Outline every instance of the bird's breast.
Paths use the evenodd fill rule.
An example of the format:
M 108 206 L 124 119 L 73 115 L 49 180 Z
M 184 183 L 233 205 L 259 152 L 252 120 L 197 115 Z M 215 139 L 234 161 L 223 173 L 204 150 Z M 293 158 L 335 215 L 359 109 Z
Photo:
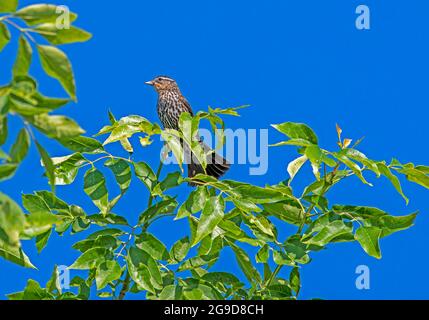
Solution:
M 165 128 L 174 129 L 178 130 L 179 129 L 178 125 L 180 114 L 184 111 L 180 104 L 180 97 L 173 93 L 167 93 L 160 94 L 158 101 L 157 109 L 160 120 Z

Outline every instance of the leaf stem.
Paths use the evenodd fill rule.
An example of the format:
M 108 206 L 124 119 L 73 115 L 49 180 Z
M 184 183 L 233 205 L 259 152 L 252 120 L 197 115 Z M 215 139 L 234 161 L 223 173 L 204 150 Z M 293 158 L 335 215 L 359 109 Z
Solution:
M 3 17 L 5 22 L 12 26 L 22 33 L 32 42 L 36 45 L 38 44 L 36 40 L 34 38 L 28 31 L 28 30 L 23 28 L 17 24 L 13 21 L 9 19 L 12 16 L 5 16 L 7 17 Z

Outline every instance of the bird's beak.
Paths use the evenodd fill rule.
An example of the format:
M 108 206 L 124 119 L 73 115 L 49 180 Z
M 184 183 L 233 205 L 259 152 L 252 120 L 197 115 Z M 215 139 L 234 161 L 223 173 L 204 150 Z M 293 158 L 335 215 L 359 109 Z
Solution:
M 155 85 L 154 84 L 154 82 L 152 81 L 148 81 L 144 83 L 151 86 Z

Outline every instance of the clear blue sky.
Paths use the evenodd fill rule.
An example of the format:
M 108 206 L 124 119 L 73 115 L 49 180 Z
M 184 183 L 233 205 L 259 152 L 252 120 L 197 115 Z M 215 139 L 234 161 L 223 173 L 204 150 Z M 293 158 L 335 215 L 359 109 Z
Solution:
M 428 19 L 429 3 L 425 1 L 317 0 L 227 1 L 141 1 L 135 0 L 105 1 L 63 0 L 80 16 L 77 24 L 94 33 L 91 42 L 65 47 L 73 63 L 78 87 L 79 103 L 65 107 L 64 112 L 73 117 L 92 135 L 107 122 L 106 112 L 109 107 L 117 116 L 140 114 L 156 122 L 156 95 L 142 83 L 159 74 L 166 74 L 177 79 L 183 91 L 195 110 L 205 109 L 208 105 L 224 107 L 251 104 L 251 108 L 243 111 L 241 118 L 226 119 L 230 128 L 268 128 L 270 124 L 288 121 L 305 122 L 315 129 L 324 148 L 335 148 L 335 122 L 341 124 L 346 135 L 355 139 L 365 136 L 361 149 L 372 158 L 390 160 L 393 155 L 403 162 L 429 163 L 427 126 L 428 110 L 427 79 L 429 72 Z M 381 261 L 368 257 L 357 244 L 339 244 L 312 255 L 313 262 L 302 269 L 303 298 L 348 299 L 429 298 L 427 231 L 429 220 L 428 190 L 405 183 L 404 190 L 411 199 L 408 207 L 384 179 L 377 180 L 373 188 L 362 186 L 357 179 L 350 179 L 337 188 L 331 202 L 377 206 L 397 216 L 421 210 L 414 228 L 381 240 L 383 257 Z M 40 257 L 31 243 L 26 244 L 26 250 L 40 271 L 27 270 L 0 260 L 0 296 L 23 288 L 29 276 L 45 284 L 55 264 L 70 265 L 79 254 L 70 247 L 84 235 L 54 237 Z M 294 148 L 269 149 L 269 170 L 267 175 L 248 177 L 248 166 L 234 166 L 227 177 L 261 185 L 287 179 L 286 164 L 296 156 Z M 12 181 L 1 183 L 0 188 L 20 202 L 20 194 L 47 188 L 35 149 Z M 133 222 L 146 205 L 144 188 L 136 181 L 118 209 Z M 151 230 L 169 245 L 188 231 L 185 222 L 171 223 L 163 222 L 155 225 Z M 76 186 L 59 188 L 59 195 L 71 203 L 79 204 L 89 211 L 94 210 L 90 201 Z M 355 27 L 355 8 L 362 3 L 371 7 L 371 31 L 358 31 Z M 371 269 L 371 290 L 359 292 L 355 287 L 355 268 L 363 263 Z M 36 63 L 31 73 L 40 80 L 42 92 L 52 95 L 63 94 L 57 83 L 46 77 Z M 0 83 L 8 82 L 16 44 L 0 55 Z M 231 253 L 226 251 L 217 267 L 235 271 L 239 270 Z M 158 152 L 137 151 L 135 157 L 155 165 L 158 160 Z M 53 156 L 64 155 L 65 150 L 55 144 L 43 141 Z M 279 141 L 282 137 L 270 129 L 270 142 Z M 296 179 L 306 182 L 312 177 L 305 172 Z M 21 0 L 22 5 L 40 1 Z M 289 230 L 281 226 L 281 233 L 286 235 Z M 12 135 L 18 130 L 11 125 Z M 82 184 L 82 176 L 76 182 Z

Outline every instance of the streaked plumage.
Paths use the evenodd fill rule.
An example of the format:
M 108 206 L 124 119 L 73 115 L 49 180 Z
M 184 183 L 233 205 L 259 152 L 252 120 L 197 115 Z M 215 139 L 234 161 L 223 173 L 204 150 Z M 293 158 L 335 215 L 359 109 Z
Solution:
M 176 82 L 171 78 L 163 76 L 159 76 L 153 80 L 145 83 L 154 87 L 158 94 L 157 111 L 162 125 L 166 128 L 178 130 L 180 125 L 178 125 L 180 116 L 183 112 L 187 112 L 193 115 L 192 108 L 186 99 L 182 94 Z M 206 173 L 211 176 L 218 178 L 222 176 L 230 167 L 230 165 L 223 157 L 213 152 L 208 157 L 207 162 Z M 190 157 L 190 152 L 188 147 L 184 146 L 186 159 L 193 158 L 189 161 L 188 168 L 188 176 L 192 177 L 199 173 L 204 173 L 203 168 L 194 157 Z M 200 142 L 206 153 L 210 152 L 210 147 L 202 142 Z

